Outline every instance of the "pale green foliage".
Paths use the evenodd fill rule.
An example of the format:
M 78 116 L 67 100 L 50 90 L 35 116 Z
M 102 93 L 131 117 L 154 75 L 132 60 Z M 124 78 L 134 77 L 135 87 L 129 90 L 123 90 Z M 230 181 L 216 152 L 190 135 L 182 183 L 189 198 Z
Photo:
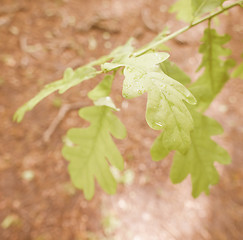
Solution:
M 167 27 L 152 41 L 135 52 L 131 39 L 124 45 L 117 48 L 109 54 L 75 70 L 69 68 L 65 71 L 63 79 L 47 85 L 34 98 L 18 109 L 14 116 L 14 120 L 21 121 L 26 111 L 30 110 L 44 98 L 56 91 L 61 93 L 78 84 L 99 74 L 113 71 L 112 75 L 108 75 L 87 95 L 93 102 L 95 106 L 83 108 L 79 112 L 80 117 L 90 122 L 90 126 L 86 128 L 73 128 L 68 131 L 62 155 L 69 161 L 69 171 L 73 184 L 78 188 L 83 190 L 86 199 L 92 199 L 95 189 L 95 179 L 107 193 L 112 194 L 116 192 L 116 172 L 123 169 L 123 159 L 112 138 L 123 139 L 126 135 L 126 129 L 113 112 L 118 110 L 109 95 L 115 74 L 119 68 L 123 68 L 124 80 L 122 93 L 125 98 L 135 98 L 147 92 L 147 102 L 146 119 L 150 127 L 156 130 L 163 130 L 154 143 L 151 149 L 151 153 L 153 160 L 157 161 L 167 156 L 171 150 L 176 150 L 170 176 L 173 183 L 179 183 L 190 174 L 193 188 L 192 193 L 195 198 L 202 192 L 209 193 L 209 187 L 218 182 L 219 176 L 214 166 L 215 161 L 227 165 L 230 161 L 229 154 L 212 140 L 210 136 L 222 133 L 222 127 L 215 121 L 205 116 L 196 110 L 204 111 L 220 91 L 225 83 L 229 78 L 229 70 L 233 65 L 233 61 L 226 58 L 230 55 L 230 51 L 222 46 L 230 40 L 228 35 L 221 36 L 211 29 L 206 29 L 199 51 L 204 55 L 199 69 L 204 71 L 197 81 L 190 86 L 189 91 L 184 85 L 190 84 L 190 78 L 179 68 L 173 63 L 168 60 L 169 54 L 162 52 L 155 52 L 155 50 L 169 50 L 163 43 L 208 19 L 210 24 L 211 19 L 230 8 L 243 3 L 238 1 L 224 9 L 200 19 L 203 14 L 211 12 L 216 8 L 223 4 L 224 0 L 179 0 L 172 6 L 171 11 L 177 13 L 177 18 L 192 24 L 169 35 Z M 243 66 L 241 63 L 233 72 L 232 77 L 243 77 Z M 192 105 L 196 104 L 196 98 L 199 102 L 195 107 L 185 105 L 188 103 Z
M 233 72 L 232 75 L 232 77 L 237 78 L 238 77 L 242 79 L 243 79 L 243 63 L 239 64 Z M 243 55 L 242 56 L 243 58 Z
M 214 29 L 205 29 L 204 35 L 202 39 L 203 43 L 200 47 L 199 52 L 203 54 L 203 58 L 199 70 L 204 68 L 204 71 L 200 78 L 190 87 L 191 91 L 198 100 L 198 109 L 202 110 L 202 111 L 206 110 L 214 98 L 220 91 L 227 80 L 229 80 L 229 75 L 228 71 L 235 63 L 231 60 L 222 60 L 222 56 L 229 56 L 231 52 L 230 50 L 223 47 L 223 45 L 229 41 L 230 37 L 227 35 L 220 36 Z
M 175 4 L 171 6 L 170 12 L 174 13 L 175 11 L 177 14 L 177 19 L 180 20 L 187 22 L 191 22 L 193 19 L 193 12 L 191 2 L 191 0 L 177 0 Z
M 164 146 L 170 150 L 177 149 L 182 152 L 186 151 L 190 145 L 191 142 L 190 137 L 190 132 L 193 128 L 193 121 L 189 112 L 183 101 L 183 100 L 191 104 L 195 104 L 196 101 L 189 91 L 182 85 L 178 82 L 169 77 L 162 72 L 160 73 L 151 73 L 149 77 L 144 79 L 145 88 L 148 93 L 147 109 L 146 114 L 146 119 L 150 127 L 157 130 L 164 129 L 163 140 Z
M 26 112 L 32 110 L 39 102 L 52 93 L 56 91 L 59 91 L 59 93 L 63 93 L 70 88 L 86 80 L 94 77 L 97 73 L 96 69 L 90 66 L 86 66 L 79 68 L 74 71 L 70 68 L 69 68 L 65 71 L 63 79 L 46 85 L 36 96 L 19 108 L 16 112 L 14 116 L 14 120 L 18 122 L 20 122 L 23 118 Z
M 160 67 L 163 72 L 167 75 L 176 80 L 182 84 L 185 85 L 190 83 L 190 79 L 187 74 L 185 74 L 183 70 L 182 70 L 174 63 L 168 60 L 163 61 L 165 62 L 160 63 Z M 170 151 L 169 149 L 165 147 L 164 142 L 163 140 L 165 136 L 165 132 L 162 132 L 156 139 L 154 142 L 152 147 L 151 148 L 151 152 L 152 158 L 154 161 L 158 161 L 165 158 L 169 153 Z
M 213 141 L 210 136 L 220 134 L 224 131 L 216 121 L 205 116 L 191 108 L 190 112 L 193 118 L 194 124 L 194 129 L 191 133 L 191 145 L 188 151 L 184 153 L 176 152 L 174 158 L 170 176 L 173 183 L 178 183 L 185 179 L 187 175 L 191 174 L 192 188 L 192 194 L 195 198 L 202 192 L 209 193 L 209 186 L 218 183 L 219 176 L 214 166 L 214 162 L 218 162 L 222 164 L 226 164 L 230 162 L 230 158 L 227 152 Z M 203 107 L 204 111 L 215 97 L 225 83 L 229 79 L 228 72 L 228 68 L 233 65 L 228 61 L 221 61 L 220 56 L 224 55 L 229 56 L 230 51 L 222 47 L 228 40 L 227 36 L 221 36 L 217 35 L 216 31 L 211 29 L 206 29 L 204 34 L 203 43 L 200 48 L 200 52 L 204 54 L 204 56 L 200 68 L 204 66 L 205 67 L 203 75 L 189 88 L 197 99 L 198 101 L 198 106 Z M 170 151 L 163 143 L 164 133 L 163 131 L 155 141 L 151 149 L 151 156 L 154 161 L 158 161 L 168 155 Z M 213 86 L 216 86 L 217 90 L 208 95 L 212 88 L 210 79 L 214 81 Z M 217 71 L 218 75 L 214 75 L 213 71 Z M 208 74 L 210 69 L 212 75 Z M 194 86 L 198 87 L 196 92 Z M 204 99 L 201 97 L 207 95 Z
M 95 181 L 95 177 L 99 184 L 108 194 L 115 194 L 117 184 L 110 170 L 108 162 L 112 165 L 121 170 L 123 169 L 123 159 L 114 143 L 110 134 L 119 139 L 125 138 L 126 134 L 126 130 L 124 126 L 116 116 L 112 113 L 112 109 L 106 106 L 92 106 L 81 109 L 79 112 L 80 117 L 92 123 L 88 128 L 81 129 L 77 128 L 70 129 L 67 134 L 67 138 L 72 142 L 72 145 L 69 144 L 64 146 L 62 152 L 64 157 L 69 161 L 70 161 L 68 169 L 73 183 L 76 187 L 83 190 L 86 199 L 90 199 L 94 196 Z
M 171 111 L 175 111 L 175 115 L 178 114 L 182 114 L 180 117 L 183 118 L 183 112 L 186 112 L 186 108 L 182 103 L 182 99 L 191 104 L 195 104 L 196 102 L 195 98 L 191 94 L 185 87 L 162 72 L 151 72 L 147 77 L 147 74 L 140 80 L 143 81 L 145 91 L 148 92 L 147 114 L 148 114 L 147 118 L 149 125 L 153 128 L 158 130 L 165 127 L 167 128 L 169 124 L 165 119 L 170 118 L 170 116 L 164 116 L 164 115 L 170 115 Z M 129 97 L 134 97 L 133 92 L 133 86 L 130 85 L 133 80 L 130 76 L 129 72 L 125 80 L 123 92 L 124 95 Z M 173 121 L 173 119 L 167 119 L 169 120 Z M 159 120 L 163 118 L 164 120 Z M 180 111 L 177 113 L 176 111 Z M 162 111 L 161 106 L 163 109 Z
M 46 85 L 44 87 L 37 95 L 22 106 L 18 109 L 14 115 L 14 121 L 21 122 L 26 112 L 31 110 L 42 100 L 57 90 L 61 94 L 68 90 L 70 88 L 79 84 L 84 81 L 92 78 L 101 73 L 101 72 L 96 70 L 93 66 L 101 64 L 109 60 L 114 58 L 119 60 L 132 54 L 133 51 L 132 42 L 133 39 L 131 39 L 124 45 L 118 47 L 114 50 L 108 55 L 100 58 L 82 67 L 75 69 L 77 70 L 72 70 L 71 68 L 67 68 L 62 79 Z
M 217 183 L 219 179 L 219 176 L 214 166 L 214 162 L 218 162 L 222 164 L 227 164 L 231 161 L 228 153 L 211 139 L 211 136 L 221 134 L 223 131 L 222 127 L 214 120 L 203 115 L 199 113 L 192 109 L 191 112 L 193 118 L 194 124 L 194 129 L 191 133 L 191 139 L 192 143 L 188 151 L 183 154 L 178 151 L 175 153 L 173 163 L 171 170 L 170 176 L 173 183 L 178 183 L 185 179 L 189 174 L 191 175 L 192 187 L 192 195 L 197 198 L 201 192 L 209 193 L 209 186 Z M 153 161 L 158 161 L 162 159 L 168 155 L 170 151 L 163 145 L 163 132 L 155 141 L 151 149 L 151 153 Z
M 211 141 L 211 136 L 221 134 L 223 131 L 222 127 L 214 120 L 203 115 L 202 114 L 192 110 L 191 113 L 193 117 L 194 123 L 194 129 L 191 134 L 192 144 L 189 150 L 186 154 L 182 154 L 178 152 L 175 154 L 170 174 L 171 179 L 173 183 L 178 183 L 185 179 L 188 174 L 192 175 L 191 176 L 192 188 L 192 195 L 197 198 L 201 192 L 209 193 L 209 186 L 217 183 L 219 179 L 219 176 L 214 165 L 214 162 L 218 162 L 222 164 L 227 164 L 231 161 L 229 156 L 227 152 L 212 140 Z
M 168 150 L 177 149 L 182 152 L 186 151 L 190 145 L 190 132 L 193 128 L 193 122 L 190 114 L 183 101 L 185 101 L 191 104 L 195 104 L 196 100 L 193 96 L 183 85 L 166 75 L 157 64 L 161 63 L 167 59 L 169 55 L 166 53 L 148 53 L 138 57 L 123 58 L 121 63 L 105 63 L 102 67 L 104 70 L 109 71 L 121 66 L 125 66 L 124 73 L 125 78 L 123 85 L 123 96 L 127 98 L 132 98 L 137 97 L 146 92 L 148 93 L 147 109 L 146 114 L 146 119 L 150 127 L 157 130 L 165 128 L 163 142 Z M 164 65 L 169 68 L 168 64 Z
M 114 110 L 119 111 L 118 107 L 117 109 L 116 107 L 112 100 L 108 95 L 107 97 L 103 97 L 98 99 L 99 100 L 94 101 L 94 104 L 97 106 L 107 106 L 113 109 Z
M 168 155 L 170 151 L 169 149 L 165 147 L 164 142 L 164 132 L 162 132 L 155 140 L 151 148 L 151 150 L 150 150 L 153 161 L 159 161 L 163 159 Z
M 177 19 L 180 20 L 187 22 L 191 22 L 192 21 L 197 17 L 201 16 L 202 14 L 210 12 L 221 5 L 226 0 L 179 0 L 171 7 L 170 11 L 172 12 L 176 12 L 177 14 Z
M 106 75 L 102 81 L 91 91 L 88 93 L 88 97 L 94 101 L 98 100 L 99 99 L 110 95 L 111 87 L 113 82 L 114 76 L 115 75 Z
M 106 75 L 102 81 L 92 90 L 88 94 L 89 98 L 93 100 L 96 106 L 88 107 L 84 108 L 79 111 L 79 116 L 92 123 L 88 128 L 79 129 L 75 128 L 69 130 L 67 134 L 67 139 L 69 140 L 63 148 L 63 155 L 70 163 L 68 168 L 73 184 L 78 188 L 83 190 L 86 199 L 91 199 L 94 194 L 94 179 L 96 178 L 101 187 L 108 193 L 113 194 L 116 190 L 116 182 L 111 172 L 108 162 L 119 170 L 123 170 L 123 159 L 114 143 L 110 134 L 119 139 L 125 138 L 126 134 L 126 130 L 124 126 L 116 116 L 112 112 L 113 110 L 117 110 L 114 104 L 109 96 L 114 75 Z
M 191 80 L 190 79 L 186 73 L 178 67 L 175 63 L 168 60 L 166 60 L 160 64 L 160 67 L 163 72 L 167 75 L 184 85 L 185 85 L 189 84 Z

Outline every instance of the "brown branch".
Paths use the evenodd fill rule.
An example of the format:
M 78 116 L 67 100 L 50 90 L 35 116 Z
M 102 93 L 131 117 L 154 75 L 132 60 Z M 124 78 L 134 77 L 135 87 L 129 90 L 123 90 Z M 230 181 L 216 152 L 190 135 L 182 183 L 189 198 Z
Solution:
M 79 109 L 85 106 L 83 102 L 78 102 L 76 103 L 66 104 L 61 107 L 57 115 L 52 122 L 46 131 L 44 132 L 43 137 L 43 141 L 47 143 L 48 142 L 49 142 L 52 135 L 54 133 L 58 126 L 65 117 L 68 112 L 70 111 Z

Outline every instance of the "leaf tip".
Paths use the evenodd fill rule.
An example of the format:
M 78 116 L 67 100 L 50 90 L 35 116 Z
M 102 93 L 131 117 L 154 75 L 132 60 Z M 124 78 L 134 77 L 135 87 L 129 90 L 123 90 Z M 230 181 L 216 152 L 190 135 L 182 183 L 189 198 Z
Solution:
M 92 200 L 92 199 L 94 195 L 95 194 L 90 194 L 85 191 L 84 190 L 84 195 L 85 199 L 89 201 Z
M 23 120 L 24 114 L 24 113 L 20 107 L 15 113 L 12 120 L 15 122 L 19 123 Z

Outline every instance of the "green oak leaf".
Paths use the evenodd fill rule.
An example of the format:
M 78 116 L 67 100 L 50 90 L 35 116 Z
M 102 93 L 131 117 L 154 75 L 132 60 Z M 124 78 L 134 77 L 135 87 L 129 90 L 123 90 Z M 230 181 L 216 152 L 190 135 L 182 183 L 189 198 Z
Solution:
M 175 62 L 169 61 L 168 59 L 166 60 L 160 64 L 160 67 L 163 72 L 167 75 L 184 85 L 186 85 L 190 83 L 191 81 L 190 77 L 174 63 Z
M 221 134 L 223 130 L 219 124 L 214 120 L 203 115 L 197 112 L 191 106 L 190 110 L 194 123 L 194 128 L 191 134 L 191 146 L 187 152 L 183 153 L 176 151 L 171 171 L 171 179 L 173 183 L 178 183 L 185 179 L 188 174 L 192 175 L 191 176 L 192 182 L 192 193 L 194 197 L 198 197 L 201 192 L 209 193 L 209 186 L 218 183 L 219 176 L 214 166 L 214 162 L 216 161 L 223 164 L 227 164 L 230 162 L 230 158 L 227 152 L 213 141 L 210 136 L 214 135 Z M 151 156 L 154 161 L 158 161 L 164 158 L 168 155 L 170 151 L 164 143 L 164 138 L 165 130 L 157 137 L 153 144 L 151 148 Z M 204 81 L 208 81 L 205 78 Z M 166 73 L 170 74 L 169 72 Z
M 219 179 L 219 175 L 214 165 L 215 162 L 218 162 L 222 164 L 229 164 L 231 161 L 230 157 L 226 151 L 211 139 L 211 136 L 221 134 L 223 131 L 222 127 L 213 119 L 207 117 L 193 110 L 191 112 L 194 122 L 194 129 L 191 134 L 192 143 L 190 149 L 184 154 L 179 153 L 181 152 L 176 152 L 174 158 L 173 163 L 170 174 L 170 177 L 173 183 L 178 183 L 185 179 L 189 173 L 191 175 L 192 189 L 192 195 L 197 198 L 201 192 L 209 193 L 209 187 L 218 183 Z
M 234 61 L 229 59 L 230 60 L 222 60 L 222 57 L 229 56 L 231 51 L 222 46 L 230 40 L 230 36 L 226 35 L 221 36 L 213 29 L 206 29 L 203 36 L 202 40 L 203 42 L 198 51 L 203 54 L 203 58 L 199 70 L 204 68 L 204 71 L 197 81 L 190 86 L 191 91 L 198 101 L 198 107 L 201 111 L 205 111 L 215 97 L 220 91 L 224 85 L 229 79 L 229 75 L 228 70 L 234 66 Z
M 161 69 L 165 74 L 178 81 L 182 84 L 185 85 L 190 83 L 190 77 L 181 69 L 174 63 L 168 60 L 166 60 L 160 64 L 160 67 Z M 169 149 L 165 147 L 164 142 L 165 132 L 162 132 L 156 139 L 153 144 L 151 148 L 151 155 L 153 160 L 156 161 L 160 161 L 160 160 L 165 158 L 169 153 L 170 151 Z
M 94 101 L 99 99 L 110 95 L 111 89 L 112 84 L 114 79 L 114 75 L 106 75 L 102 81 L 92 90 L 88 93 L 88 97 L 92 100 Z
M 31 110 L 42 100 L 49 95 L 56 91 L 59 91 L 60 95 L 66 91 L 70 88 L 77 85 L 82 82 L 91 78 L 95 77 L 97 73 L 96 69 L 90 66 L 85 66 L 75 70 L 75 71 L 70 68 L 66 69 L 64 76 L 62 80 L 59 80 L 49 84 L 45 85 L 43 89 L 34 97 L 18 109 L 14 115 L 14 120 L 18 122 L 22 121 L 23 118 L 26 112 Z
M 150 127 L 156 130 L 164 129 L 163 140 L 164 145 L 167 149 L 172 150 L 177 149 L 182 152 L 186 151 L 190 145 L 190 132 L 193 128 L 193 121 L 189 112 L 183 101 L 185 101 L 191 104 L 195 104 L 196 101 L 192 94 L 181 84 L 168 76 L 162 72 L 159 73 L 153 72 L 145 74 L 140 80 L 143 85 L 139 86 L 139 84 L 133 84 L 134 80 L 133 73 L 126 74 L 126 68 L 124 72 L 125 78 L 123 88 L 123 96 L 130 98 L 135 97 L 144 91 L 148 93 L 147 107 L 146 114 L 146 119 Z
M 111 108 L 116 111 L 120 111 L 121 110 L 117 108 L 112 100 L 108 95 L 107 97 L 103 97 L 98 99 L 94 101 L 94 105 L 99 106 L 107 106 Z
M 165 147 L 164 142 L 164 132 L 162 132 L 155 140 L 150 150 L 151 156 L 153 161 L 159 161 L 165 158 L 170 152 L 170 150 L 169 149 Z
M 168 76 L 161 70 L 158 64 L 165 61 L 170 56 L 166 53 L 148 53 L 137 57 L 131 57 L 123 60 L 123 62 L 115 63 L 107 63 L 102 66 L 104 70 L 110 71 L 118 67 L 125 66 L 124 72 L 123 95 L 126 98 L 132 98 L 137 97 L 146 92 L 148 93 L 148 97 L 146 115 L 146 119 L 150 127 L 156 130 L 164 129 L 163 141 L 167 149 L 171 150 L 173 149 L 177 149 L 182 152 L 186 151 L 190 145 L 190 132 L 193 128 L 193 122 L 190 114 L 184 102 L 185 101 L 191 104 L 195 104 L 196 101 L 192 94 L 181 84 Z
M 176 16 L 178 20 L 181 20 L 189 23 L 190 22 L 193 20 L 193 11 L 192 7 L 191 0 L 179 0 L 175 2 L 170 9 L 171 14 L 172 13 L 176 12 L 177 14 Z
M 84 129 L 76 128 L 70 129 L 67 134 L 67 137 L 73 144 L 67 144 L 63 147 L 62 154 L 70 163 L 68 168 L 73 184 L 78 188 L 83 190 L 86 199 L 90 199 L 94 196 L 95 182 L 95 178 L 100 186 L 109 194 L 115 194 L 117 184 L 110 170 L 110 164 L 122 171 L 124 165 L 122 157 L 120 153 L 112 139 L 111 135 L 118 139 L 122 139 L 126 137 L 126 130 L 124 126 L 116 116 L 112 112 L 112 108 L 105 106 L 93 106 L 81 109 L 79 112 L 80 117 L 92 123 L 88 128 L 82 128 Z

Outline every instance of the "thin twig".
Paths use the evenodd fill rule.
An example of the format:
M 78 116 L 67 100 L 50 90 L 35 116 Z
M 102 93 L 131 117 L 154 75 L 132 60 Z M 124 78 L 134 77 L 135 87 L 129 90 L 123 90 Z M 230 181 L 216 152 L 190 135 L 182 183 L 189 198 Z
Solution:
M 58 126 L 65 117 L 68 112 L 72 110 L 76 110 L 81 108 L 85 106 L 86 105 L 82 102 L 78 102 L 76 103 L 66 104 L 61 107 L 57 115 L 48 128 L 44 133 L 43 136 L 43 141 L 45 142 L 49 142 L 50 139 L 53 133 L 54 133 Z

